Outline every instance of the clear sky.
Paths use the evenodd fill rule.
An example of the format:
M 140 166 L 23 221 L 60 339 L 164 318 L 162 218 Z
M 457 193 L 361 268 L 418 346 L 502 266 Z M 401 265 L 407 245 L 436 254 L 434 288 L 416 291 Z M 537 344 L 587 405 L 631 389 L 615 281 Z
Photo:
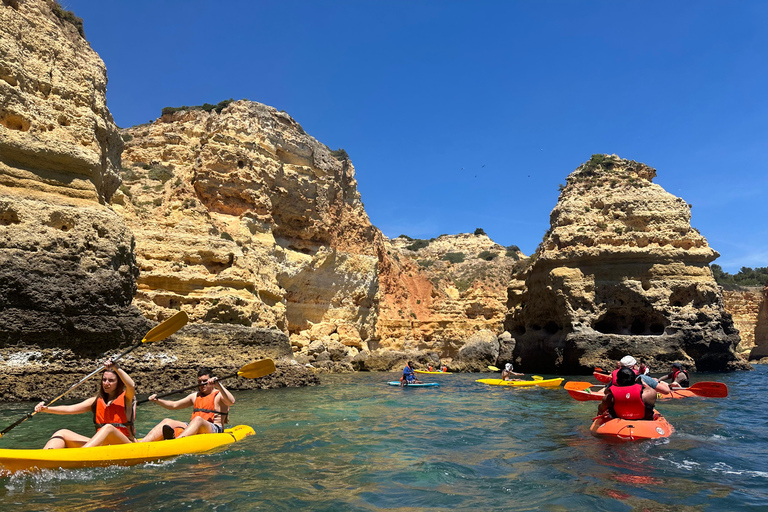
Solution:
M 165 106 L 197 105 L 231 98 L 257 101 L 287 111 L 311 135 L 333 149 L 345 148 L 356 168 L 359 191 L 372 222 L 391 238 L 403 234 L 422 239 L 483 228 L 494 241 L 532 254 L 549 226 L 549 215 L 568 174 L 595 153 L 613 153 L 657 168 L 656 183 L 693 205 L 692 223 L 722 255 L 716 262 L 729 272 L 768 265 L 768 171 L 768 2 L 760 0 L 720 1 L 582 1 L 258 0 L 197 1 L 193 0 L 60 0 L 61 5 L 83 18 L 86 37 L 105 62 L 109 75 L 108 106 L 121 128 L 156 119 Z

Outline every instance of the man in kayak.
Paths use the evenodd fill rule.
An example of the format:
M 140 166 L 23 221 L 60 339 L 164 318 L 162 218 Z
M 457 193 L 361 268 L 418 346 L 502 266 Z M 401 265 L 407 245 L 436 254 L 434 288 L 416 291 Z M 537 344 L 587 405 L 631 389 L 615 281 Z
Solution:
M 41 401 L 35 408 L 36 413 L 46 413 L 66 415 L 92 412 L 97 430 L 96 434 L 90 438 L 67 429 L 62 429 L 55 432 L 43 448 L 48 449 L 67 448 L 122 444 L 135 442 L 134 420 L 135 416 L 135 384 L 125 371 L 116 364 L 109 360 L 104 363 L 105 368 L 98 394 L 77 404 L 62 406 L 47 406 Z
M 165 418 L 148 433 L 141 441 L 148 442 L 164 439 L 169 439 L 186 437 L 191 435 L 209 433 L 222 433 L 227 422 L 229 407 L 235 403 L 235 398 L 218 380 L 209 368 L 201 368 L 198 372 L 198 390 L 179 400 L 173 401 L 158 399 L 155 393 L 147 398 L 169 410 L 175 410 L 193 407 L 193 412 L 190 423 L 186 423 L 169 418 Z
M 614 418 L 619 418 L 627 420 L 653 420 L 653 412 L 658 393 L 669 394 L 671 388 L 665 383 L 659 382 L 648 376 L 643 375 L 639 376 L 629 367 L 623 367 L 616 371 L 616 382 L 610 387 L 605 390 L 605 395 L 598 408 L 598 415 L 608 413 Z
M 415 373 L 413 369 L 413 365 L 412 361 L 408 361 L 403 371 L 403 375 L 401 377 L 400 382 L 401 386 L 418 383 L 423 383 L 416 378 Z
M 661 381 L 669 381 L 672 388 L 686 388 L 690 386 L 689 375 L 687 371 L 681 363 L 675 362 L 671 364 L 671 370 L 669 374 L 659 379 Z
M 505 367 L 501 374 L 502 380 L 508 381 L 517 380 L 523 380 L 521 379 L 514 379 L 513 376 L 521 376 L 525 374 L 519 373 L 513 371 L 513 367 L 512 363 L 506 363 Z

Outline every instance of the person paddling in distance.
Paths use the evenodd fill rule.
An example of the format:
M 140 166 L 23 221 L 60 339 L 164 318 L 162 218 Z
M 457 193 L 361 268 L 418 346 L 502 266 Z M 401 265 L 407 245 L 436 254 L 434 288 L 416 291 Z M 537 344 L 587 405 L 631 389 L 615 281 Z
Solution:
M 659 380 L 664 382 L 669 381 L 671 388 L 688 388 L 690 385 L 689 375 L 684 366 L 681 363 L 675 362 L 671 366 L 671 370 L 669 374 L 659 379 Z
M 669 394 L 671 388 L 665 383 L 659 382 L 648 376 L 643 375 L 639 376 L 630 368 L 625 366 L 616 371 L 616 382 L 609 388 L 605 389 L 605 396 L 598 407 L 598 415 L 608 414 L 612 417 L 628 420 L 652 420 L 654 415 L 654 408 L 658 393 Z
M 411 384 L 422 383 L 420 380 L 416 378 L 415 373 L 413 369 L 413 365 L 412 361 L 408 361 L 403 371 L 403 374 L 400 379 L 400 383 L 401 387 L 405 385 Z
M 190 422 L 186 423 L 166 417 L 144 437 L 140 442 L 149 442 L 164 439 L 180 438 L 198 434 L 213 433 L 223 433 L 224 426 L 227 422 L 229 408 L 236 402 L 234 397 L 220 382 L 209 368 L 201 368 L 198 372 L 198 390 L 177 401 L 159 399 L 155 393 L 147 398 L 169 410 L 177 410 L 193 406 L 193 412 Z
M 506 363 L 501 375 L 502 380 L 506 381 L 517 380 L 522 380 L 513 378 L 513 376 L 521 376 L 525 374 L 519 373 L 513 371 L 513 367 L 512 363 Z
M 136 405 L 135 396 L 135 384 L 125 371 L 115 363 L 108 359 L 104 364 L 105 368 L 98 394 L 77 404 L 62 406 L 47 406 L 41 401 L 35 408 L 35 413 L 46 413 L 66 415 L 71 414 L 79 414 L 92 411 L 97 432 L 91 439 L 67 429 L 57 430 L 43 448 L 48 449 L 68 448 L 123 444 L 135 442 L 135 434 L 134 425 Z

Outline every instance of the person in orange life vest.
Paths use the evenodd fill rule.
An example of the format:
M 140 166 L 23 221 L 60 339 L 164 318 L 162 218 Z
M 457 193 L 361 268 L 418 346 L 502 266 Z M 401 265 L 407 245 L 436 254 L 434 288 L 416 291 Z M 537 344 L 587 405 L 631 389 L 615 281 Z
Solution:
M 78 414 L 93 411 L 97 433 L 92 437 L 87 437 L 66 429 L 57 430 L 43 448 L 48 449 L 85 447 L 120 444 L 135 442 L 134 420 L 136 407 L 134 382 L 127 373 L 110 360 L 104 362 L 105 369 L 98 394 L 77 404 L 62 406 L 47 406 L 41 401 L 35 408 L 35 413 L 70 414 Z
M 681 363 L 675 362 L 671 366 L 671 372 L 667 375 L 658 379 L 661 381 L 669 381 L 672 388 L 687 388 L 690 384 L 688 372 Z
M 155 393 L 147 398 L 169 410 L 175 410 L 193 407 L 193 412 L 190 422 L 186 423 L 166 417 L 144 437 L 140 442 L 148 442 L 163 439 L 181 438 L 196 434 L 213 433 L 222 433 L 227 422 L 229 407 L 235 403 L 235 398 L 218 380 L 209 368 L 201 368 L 198 372 L 198 390 L 177 401 L 158 399 Z
M 650 377 L 642 375 L 638 377 L 631 368 L 623 367 L 616 373 L 616 382 L 605 391 L 605 396 L 598 407 L 598 415 L 609 413 L 611 417 L 629 420 L 653 420 L 653 410 L 657 397 L 657 393 L 670 394 L 670 389 L 666 383 L 661 383 Z

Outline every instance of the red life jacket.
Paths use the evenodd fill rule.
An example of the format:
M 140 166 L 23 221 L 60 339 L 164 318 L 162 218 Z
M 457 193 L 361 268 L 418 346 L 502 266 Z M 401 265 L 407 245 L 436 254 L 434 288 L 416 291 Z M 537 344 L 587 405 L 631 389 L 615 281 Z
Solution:
M 121 392 L 108 406 L 100 395 L 92 406 L 94 417 L 94 421 L 97 431 L 109 423 L 114 426 L 128 438 L 133 439 L 135 434 L 133 418 L 135 417 L 135 408 L 132 412 L 130 421 L 125 406 L 125 392 Z
M 647 418 L 649 406 L 646 405 L 642 398 L 643 385 L 638 383 L 627 386 L 619 386 L 615 385 L 610 388 L 610 391 L 613 396 L 614 402 L 611 413 L 615 417 L 627 420 L 638 420 Z M 650 407 L 650 413 L 651 419 L 653 414 L 653 407 Z
M 685 379 L 681 385 L 684 387 L 687 387 L 689 382 L 689 375 L 687 371 L 678 369 L 674 369 L 669 375 L 670 378 L 671 376 L 671 382 L 676 382 L 676 378 L 681 371 L 685 375 Z
M 612 386 L 617 384 L 617 377 L 618 371 L 622 368 L 616 368 L 611 374 L 611 378 L 610 385 Z M 639 370 L 633 368 L 632 370 L 635 374 L 637 377 L 639 374 Z
M 209 422 L 214 423 L 215 414 L 221 414 L 221 425 L 228 423 L 228 412 L 219 411 L 215 409 L 215 398 L 219 392 L 217 389 L 205 396 L 197 395 L 195 399 L 192 418 L 198 416 Z

